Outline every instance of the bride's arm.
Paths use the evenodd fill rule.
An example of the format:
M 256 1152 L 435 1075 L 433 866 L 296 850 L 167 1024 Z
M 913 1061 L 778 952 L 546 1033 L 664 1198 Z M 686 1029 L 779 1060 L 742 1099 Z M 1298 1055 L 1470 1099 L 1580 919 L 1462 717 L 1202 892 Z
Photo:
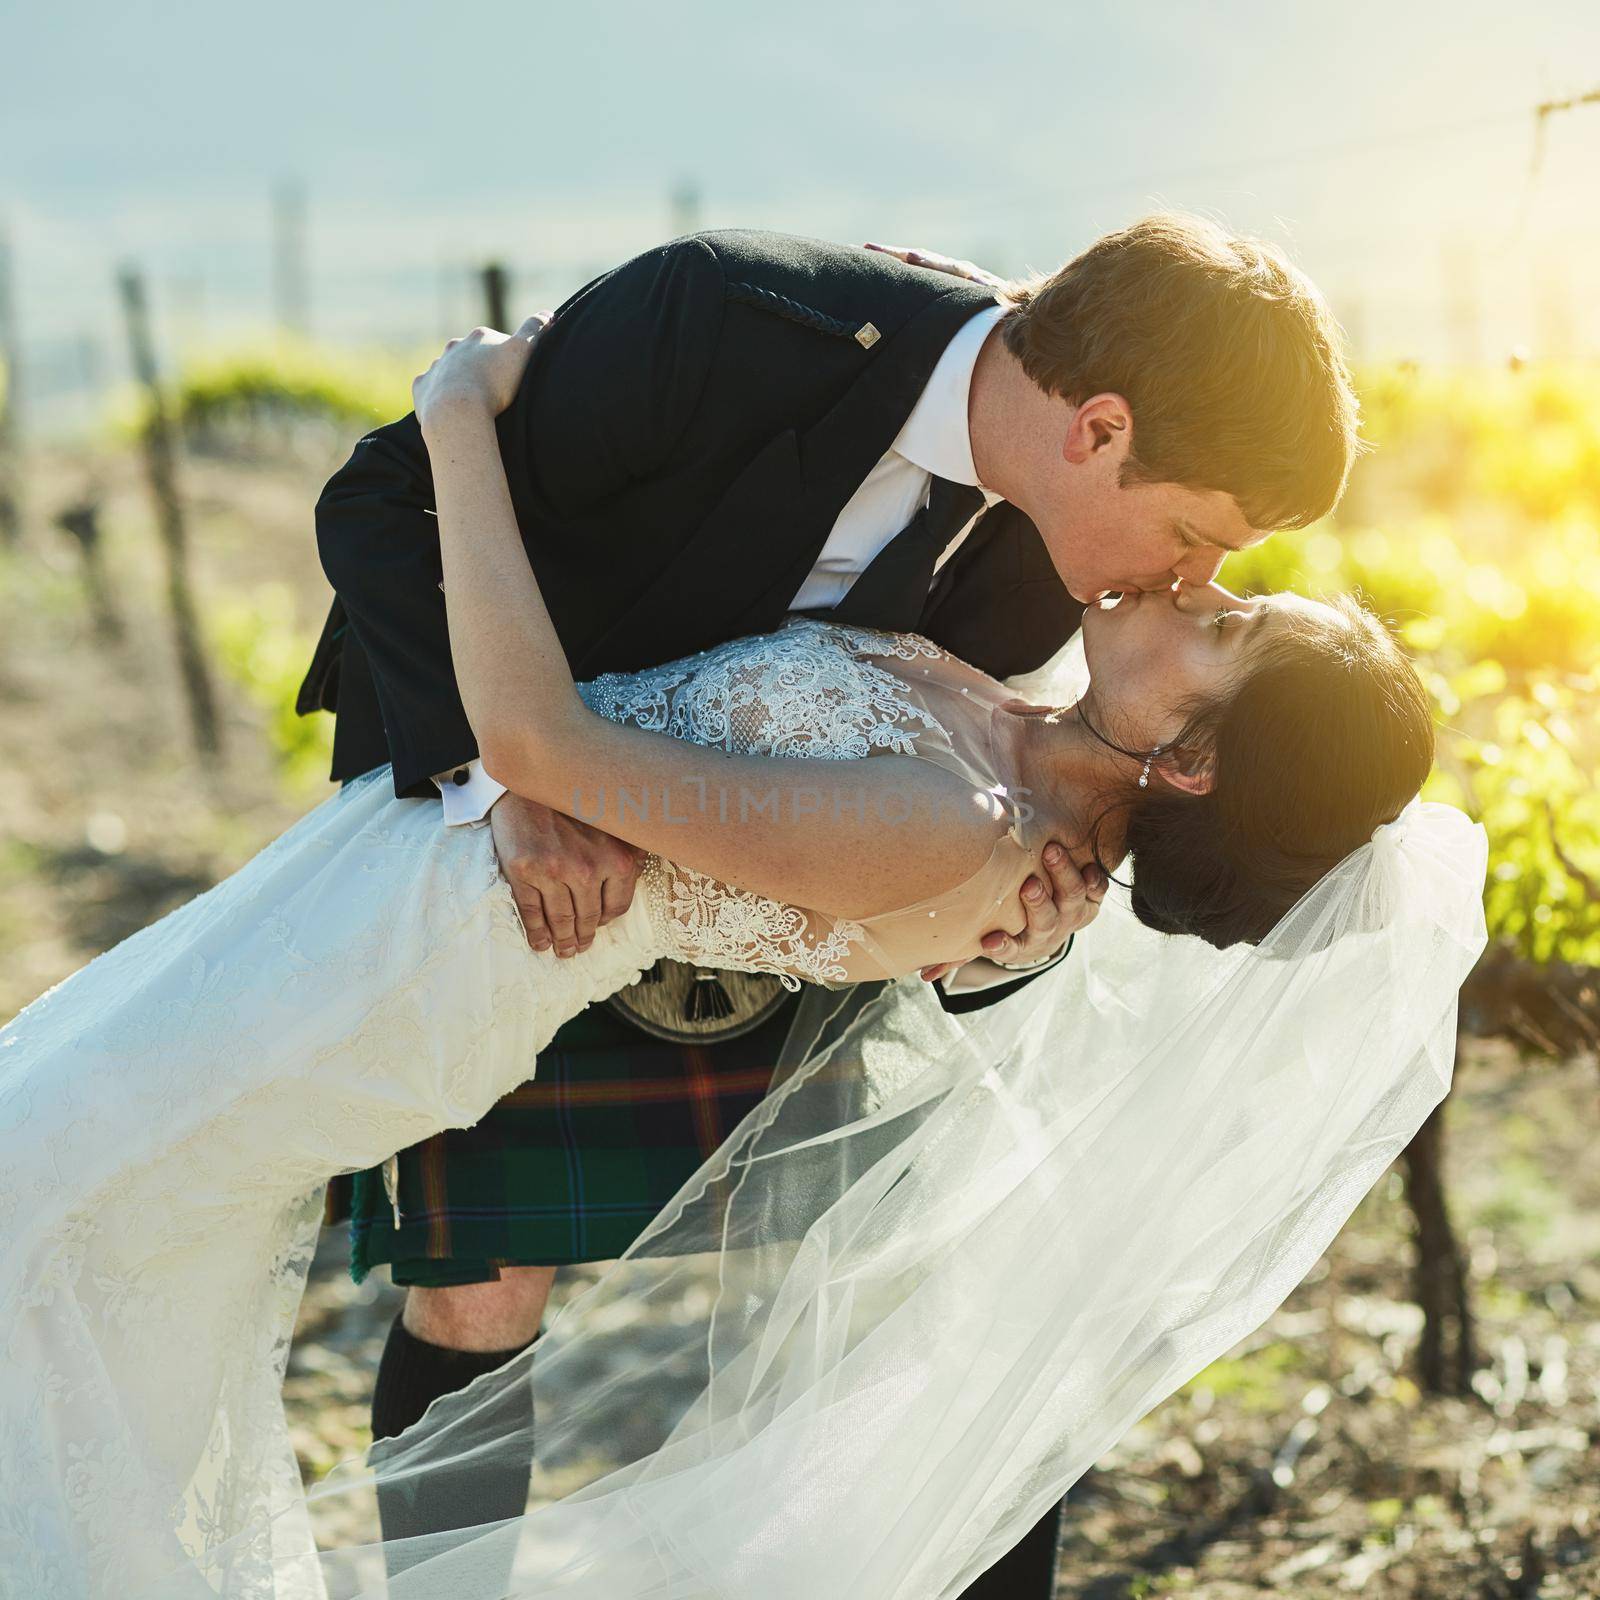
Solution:
M 1002 827 L 987 798 L 931 764 L 889 754 L 858 762 L 809 762 L 729 754 L 601 718 L 584 704 L 528 561 L 510 500 L 494 427 L 497 400 L 516 391 L 515 346 L 530 347 L 538 327 L 530 323 L 502 345 L 482 330 L 454 343 L 413 390 L 433 469 L 452 651 L 463 702 L 486 767 L 513 791 L 736 886 L 835 917 L 861 917 L 926 900 L 964 881 L 983 866 Z

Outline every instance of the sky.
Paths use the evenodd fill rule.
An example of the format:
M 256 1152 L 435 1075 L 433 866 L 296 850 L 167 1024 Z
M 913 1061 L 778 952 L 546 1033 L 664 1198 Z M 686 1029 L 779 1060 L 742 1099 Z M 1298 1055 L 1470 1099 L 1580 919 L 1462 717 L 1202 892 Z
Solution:
M 990 6 L 813 0 L 797 8 L 713 0 L 556 6 L 488 0 L 217 5 L 0 1 L 0 227 L 11 242 L 16 316 L 37 413 L 66 415 L 73 386 L 124 375 L 112 273 L 128 260 L 147 273 L 165 358 L 272 326 L 272 192 L 287 182 L 304 189 L 311 328 L 320 339 L 410 349 L 472 326 L 482 315 L 470 269 L 493 256 L 512 267 L 515 311 L 551 305 L 599 271 L 693 223 L 925 244 L 1006 272 L 1055 266 L 1098 233 L 1163 204 L 1198 209 L 1281 242 L 1324 288 L 1362 350 L 1428 359 L 1496 358 L 1516 345 L 1600 352 L 1600 103 L 1550 117 L 1535 172 L 1535 105 L 1600 88 L 1600 11 L 1591 0 L 1395 0 L 1334 5 L 1239 0 L 1112 6 L 1025 0 Z M 700 196 L 690 212 L 671 202 L 685 184 Z

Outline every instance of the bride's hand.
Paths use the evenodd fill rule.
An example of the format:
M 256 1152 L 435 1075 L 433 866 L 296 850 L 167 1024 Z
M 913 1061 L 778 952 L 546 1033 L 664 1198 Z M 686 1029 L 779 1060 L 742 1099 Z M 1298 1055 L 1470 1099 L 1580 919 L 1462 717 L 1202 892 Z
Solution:
M 551 320 L 550 312 L 540 312 L 528 318 L 511 336 L 480 325 L 463 338 L 451 338 L 442 354 L 412 384 L 414 410 L 424 430 L 445 415 L 467 410 L 493 417 L 506 409 L 516 396 L 536 340 Z
M 868 242 L 864 248 L 880 253 L 890 254 L 909 265 L 918 266 L 967 279 L 991 287 L 1002 287 L 1005 280 L 967 260 L 951 257 L 935 252 L 907 247 L 891 246 Z

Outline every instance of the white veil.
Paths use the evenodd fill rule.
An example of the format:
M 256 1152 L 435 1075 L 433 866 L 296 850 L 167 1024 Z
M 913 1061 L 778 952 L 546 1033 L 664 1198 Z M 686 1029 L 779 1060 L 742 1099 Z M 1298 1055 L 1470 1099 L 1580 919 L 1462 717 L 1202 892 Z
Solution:
M 495 1600 L 507 1594 L 620 1599 L 915 1600 L 959 1594 L 1144 1413 L 1262 1322 L 1283 1301 L 1450 1086 L 1458 988 L 1484 946 L 1484 834 L 1456 809 L 1415 801 L 1306 895 L 1259 947 L 1220 951 L 1143 929 L 1117 889 L 1065 962 L 988 1011 L 951 1018 L 915 978 L 890 987 L 798 1062 L 604 1278 L 562 1310 L 530 1352 L 432 1407 L 417 1426 L 373 1453 L 388 1485 L 426 1484 L 433 1503 L 452 1500 L 464 1527 L 453 1533 L 312 1553 L 296 1516 L 256 1529 L 153 1594 Z M 534 1499 L 523 1518 L 479 1524 L 471 1513 L 482 1472 L 532 1459 Z M 312 1491 L 313 1509 L 372 1496 L 373 1467 L 352 1464 Z

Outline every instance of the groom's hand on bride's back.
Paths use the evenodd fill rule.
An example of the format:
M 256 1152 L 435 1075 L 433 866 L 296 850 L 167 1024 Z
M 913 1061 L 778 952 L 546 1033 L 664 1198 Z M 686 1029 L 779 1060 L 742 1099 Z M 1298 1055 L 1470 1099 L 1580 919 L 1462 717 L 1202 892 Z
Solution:
M 531 947 L 540 951 L 553 949 L 562 958 L 590 948 L 597 928 L 623 915 L 630 905 L 644 852 L 580 821 L 508 792 L 489 811 L 489 821 L 500 867 L 511 888 Z

